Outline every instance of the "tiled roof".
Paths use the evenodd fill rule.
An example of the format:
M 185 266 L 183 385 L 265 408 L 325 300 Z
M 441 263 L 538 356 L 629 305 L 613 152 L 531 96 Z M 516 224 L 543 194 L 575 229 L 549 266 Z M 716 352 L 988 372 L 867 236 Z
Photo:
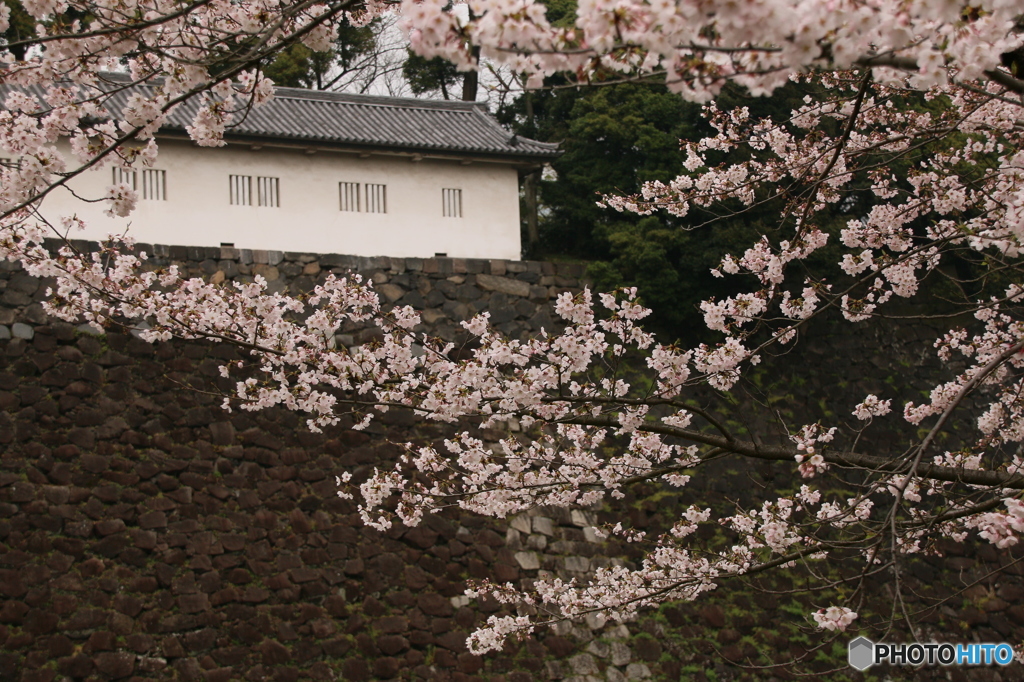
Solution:
M 557 145 L 514 136 L 489 115 L 484 104 L 453 101 L 440 101 L 358 95 L 278 87 L 273 100 L 236 121 L 228 131 L 227 139 L 283 141 L 301 144 L 366 148 L 385 148 L 397 151 L 500 157 L 523 161 L 550 159 L 559 155 Z M 194 100 L 179 107 L 170 116 L 164 131 L 182 131 L 189 125 L 199 104 Z M 123 105 L 133 88 L 112 95 L 107 105 L 112 110 Z M 11 88 L 0 83 L 0 103 Z M 117 74 L 108 74 L 112 81 L 121 80 Z

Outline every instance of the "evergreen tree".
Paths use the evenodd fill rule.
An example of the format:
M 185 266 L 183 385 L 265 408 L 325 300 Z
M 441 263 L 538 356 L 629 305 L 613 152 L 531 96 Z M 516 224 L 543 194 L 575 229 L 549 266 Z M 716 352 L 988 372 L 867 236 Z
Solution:
M 37 22 L 27 13 L 18 0 L 2 0 L 10 10 L 10 24 L 7 30 L 3 32 L 2 38 L 5 45 L 14 45 L 8 48 L 17 60 L 25 60 L 28 46 L 22 42 L 35 37 L 35 26 Z
M 375 50 L 377 36 L 371 26 L 354 27 L 346 21 L 339 29 L 338 37 L 332 49 L 324 52 L 317 52 L 301 43 L 294 43 L 280 53 L 273 62 L 263 70 L 277 85 L 322 90 L 329 89 L 356 66 L 357 59 Z
M 454 64 L 440 57 L 428 59 L 416 54 L 409 49 L 407 58 L 403 66 L 402 72 L 409 84 L 410 88 L 415 95 L 435 95 L 439 92 L 445 100 L 451 99 L 452 88 L 459 80 L 459 74 Z

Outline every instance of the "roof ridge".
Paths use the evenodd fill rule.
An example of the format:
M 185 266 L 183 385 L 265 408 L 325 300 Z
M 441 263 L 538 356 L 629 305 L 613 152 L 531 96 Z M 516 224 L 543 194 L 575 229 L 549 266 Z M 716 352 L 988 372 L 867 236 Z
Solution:
M 340 102 L 400 108 L 418 108 L 434 110 L 436 109 L 454 111 L 477 111 L 490 116 L 486 102 L 469 102 L 450 100 L 434 100 L 404 97 L 395 97 L 383 95 L 371 95 L 278 86 L 275 86 L 275 99 L 294 99 L 308 101 Z

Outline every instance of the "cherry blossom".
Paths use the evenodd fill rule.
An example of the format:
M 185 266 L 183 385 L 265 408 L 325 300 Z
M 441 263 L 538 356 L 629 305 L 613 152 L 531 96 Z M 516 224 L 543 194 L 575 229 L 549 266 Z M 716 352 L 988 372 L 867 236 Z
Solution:
M 491 595 L 513 615 L 495 615 L 469 639 L 472 652 L 486 652 L 539 624 L 600 612 L 618 621 L 665 600 L 695 600 L 727 579 L 837 557 L 836 548 L 855 549 L 867 564 L 896 574 L 907 555 L 937 550 L 935 539 L 976 537 L 1002 548 L 1015 546 L 1024 530 L 1024 465 L 1012 444 L 1024 442 L 1024 327 L 1020 262 L 1024 232 L 1024 143 L 1021 106 L 1024 82 L 1000 62 L 1023 44 L 1016 3 L 770 0 L 765 2 L 581 0 L 573 27 L 553 27 L 535 0 L 312 2 L 170 4 L 147 0 L 26 0 L 23 7 L 40 22 L 23 61 L 3 55 L 0 152 L 19 161 L 0 170 L 0 256 L 54 282 L 45 309 L 55 317 L 101 328 L 128 326 L 147 342 L 179 337 L 234 345 L 246 359 L 220 368 L 221 376 L 236 381 L 224 409 L 259 410 L 279 406 L 300 412 L 314 431 L 346 420 L 359 430 L 389 409 L 406 408 L 422 419 L 452 424 L 455 433 L 441 442 L 407 446 L 400 460 L 361 477 L 338 471 L 339 495 L 356 497 L 363 522 L 379 530 L 452 507 L 502 519 L 541 506 L 615 505 L 631 486 L 650 481 L 686 493 L 716 458 L 774 462 L 809 480 L 796 492 L 726 510 L 691 504 L 662 532 L 644 532 L 619 524 L 599 532 L 644 549 L 642 560 L 601 567 L 585 582 L 545 576 L 525 585 L 474 584 L 468 596 Z M 727 214 L 772 201 L 782 206 L 774 232 L 721 259 L 713 274 L 737 284 L 724 299 L 697 302 L 716 340 L 688 348 L 662 344 L 639 324 L 649 314 L 635 291 L 562 293 L 554 306 L 561 325 L 527 340 L 508 339 L 490 325 L 486 312 L 461 325 L 472 342 L 464 359 L 453 360 L 453 345 L 419 334 L 417 312 L 384 304 L 361 277 L 328 275 L 303 298 L 269 292 L 265 280 L 218 285 L 151 262 L 127 237 L 111 240 L 97 253 L 80 253 L 67 241 L 55 255 L 43 246 L 45 238 L 69 239 L 82 221 L 72 215 L 48 225 L 34 210 L 48 194 L 83 172 L 152 165 L 160 149 L 155 136 L 171 111 L 187 105 L 194 114 L 187 134 L 200 146 L 220 146 L 230 125 L 274 96 L 259 66 L 296 41 L 318 50 L 331 43 L 342 18 L 361 26 L 386 11 L 398 11 L 412 50 L 476 69 L 480 58 L 507 65 L 536 84 L 561 71 L 584 83 L 593 78 L 658 76 L 683 97 L 705 102 L 712 135 L 682 142 L 687 157 L 678 178 L 646 184 L 638 195 L 602 198 L 609 209 L 682 218 L 712 211 Z M 827 315 L 848 326 L 899 313 L 933 280 L 946 277 L 956 294 L 945 297 L 950 328 L 917 349 L 942 363 L 925 399 L 906 402 L 881 390 L 855 405 L 830 405 L 830 421 L 798 416 L 795 425 L 777 419 L 783 438 L 739 435 L 720 411 L 694 398 L 704 386 L 725 401 L 779 352 L 801 352 L 802 330 Z M 710 102 L 728 81 L 765 95 L 791 79 L 813 82 L 817 91 L 785 120 L 756 120 L 744 107 L 725 111 Z M 868 452 L 858 446 L 893 405 L 910 444 L 903 450 Z M 832 605 L 806 616 L 822 630 L 845 631 L 859 616 L 847 605 Z M 131 215 L 138 197 L 128 185 L 114 183 L 101 198 L 111 215 Z M 345 324 L 376 325 L 380 340 L 354 348 L 339 347 L 334 337 Z M 978 428 L 939 455 L 937 443 L 951 432 L 954 413 Z M 862 194 L 871 206 L 836 227 L 823 219 Z M 464 427 L 467 419 L 488 427 L 519 423 L 495 445 Z M 725 543 L 701 544 L 704 523 L 729 535 Z M 982 263 L 975 279 L 956 277 L 956 264 Z M 831 252 L 840 254 L 822 271 L 808 265 Z M 637 359 L 643 377 L 621 370 Z M 0 3 L 0 29 L 9 22 L 9 9 Z M 57 152 L 60 140 L 69 140 L 70 156 Z
M 844 631 L 859 615 L 846 607 L 830 606 L 813 614 L 813 618 L 821 629 Z
M 856 406 L 853 412 L 854 416 L 861 420 L 868 420 L 874 417 L 883 416 L 889 413 L 891 409 L 891 400 L 881 400 L 876 396 L 872 394 L 867 396 L 864 401 Z

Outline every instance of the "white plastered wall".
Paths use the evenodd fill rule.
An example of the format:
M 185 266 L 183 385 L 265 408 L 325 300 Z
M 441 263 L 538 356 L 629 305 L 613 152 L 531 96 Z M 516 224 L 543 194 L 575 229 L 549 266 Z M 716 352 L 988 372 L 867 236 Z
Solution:
M 430 257 L 442 252 L 450 257 L 520 259 L 518 173 L 512 166 L 485 162 L 462 163 L 453 161 L 378 155 L 361 158 L 357 154 L 325 151 L 309 154 L 303 150 L 231 145 L 221 148 L 199 148 L 185 142 L 162 140 L 154 168 L 166 171 L 166 201 L 142 201 L 141 171 L 138 176 L 139 208 L 126 218 L 105 217 L 106 202 L 86 204 L 64 189 L 58 189 L 45 199 L 40 212 L 50 221 L 75 213 L 88 224 L 86 231 L 68 235 L 72 238 L 99 239 L 128 230 L 137 242 L 215 247 L 227 242 L 241 248 L 373 256 Z M 252 175 L 254 196 L 257 176 L 279 178 L 280 207 L 238 206 L 229 204 L 229 175 Z M 386 184 L 387 213 L 340 211 L 339 182 L 360 182 L 365 205 L 365 183 Z M 102 197 L 113 180 L 110 166 L 81 175 L 69 184 L 79 196 L 91 199 Z M 442 213 L 442 189 L 462 189 L 462 217 L 445 217 Z

